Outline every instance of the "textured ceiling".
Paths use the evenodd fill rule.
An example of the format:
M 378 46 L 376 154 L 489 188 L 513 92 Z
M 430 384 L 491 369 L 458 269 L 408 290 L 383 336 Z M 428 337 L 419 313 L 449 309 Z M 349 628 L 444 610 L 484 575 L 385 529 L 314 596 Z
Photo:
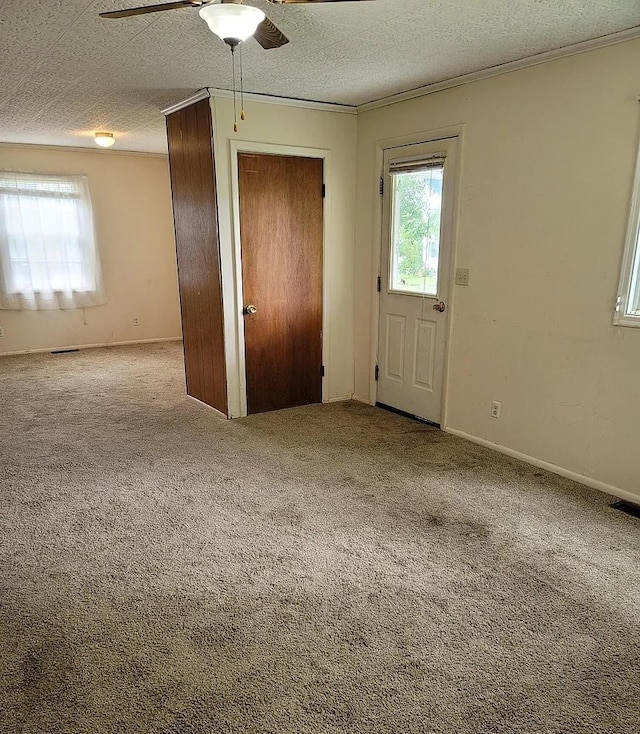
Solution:
M 204 87 L 231 88 L 231 62 L 225 45 L 211 34 L 195 8 L 117 20 L 99 19 L 100 11 L 145 4 L 139 0 L 0 0 L 0 141 L 83 146 L 91 145 L 92 132 L 98 129 L 114 130 L 122 150 L 165 151 L 164 120 L 159 111 Z M 292 42 L 281 49 L 264 51 L 251 39 L 243 46 L 246 91 L 355 105 L 395 93 L 640 25 L 640 0 L 385 0 L 307 5 L 273 6 L 262 0 L 249 0 L 266 11 Z

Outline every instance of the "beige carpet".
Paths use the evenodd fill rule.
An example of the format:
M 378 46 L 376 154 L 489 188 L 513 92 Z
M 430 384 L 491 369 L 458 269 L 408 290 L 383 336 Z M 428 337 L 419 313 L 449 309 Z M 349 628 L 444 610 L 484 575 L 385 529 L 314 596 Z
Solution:
M 314 406 L 228 422 L 183 396 L 183 374 L 177 343 L 0 359 L 2 434 L 0 516 L 0 731 L 4 734 L 175 734 L 250 733 L 633 734 L 640 731 L 640 522 L 607 507 L 611 498 L 398 416 L 354 403 Z

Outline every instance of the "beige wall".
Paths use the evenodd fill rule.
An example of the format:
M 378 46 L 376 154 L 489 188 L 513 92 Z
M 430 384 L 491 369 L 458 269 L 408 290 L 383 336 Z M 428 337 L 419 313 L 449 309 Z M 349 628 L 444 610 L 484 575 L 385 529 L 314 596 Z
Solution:
M 0 310 L 0 323 L 6 335 L 0 339 L 0 353 L 176 337 L 180 336 L 179 308 L 167 157 L 106 151 L 64 150 L 33 146 L 12 146 L 0 145 L 0 168 L 23 171 L 86 174 L 89 180 L 107 304 L 82 310 L 52 311 L 18 311 Z M 133 326 L 133 315 L 139 316 L 140 326 Z
M 325 373 L 323 391 L 324 401 L 350 398 L 353 392 L 353 253 L 355 216 L 356 116 L 347 113 L 251 101 L 245 101 L 247 117 L 240 125 L 239 134 L 233 134 L 233 101 L 224 97 L 216 97 L 211 100 L 214 121 L 225 317 L 225 336 L 227 347 L 227 372 L 229 388 L 229 408 L 233 416 L 240 415 L 243 401 L 242 322 L 239 318 L 242 293 L 235 288 L 234 272 L 240 278 L 236 215 L 234 177 L 237 166 L 235 144 L 242 149 L 279 154 L 324 155 L 327 192 L 325 201 L 324 328 L 323 340 Z
M 453 126 L 464 124 L 457 266 L 471 268 L 470 286 L 455 288 L 446 427 L 585 477 L 592 485 L 614 488 L 619 494 L 640 497 L 640 454 L 637 447 L 640 410 L 640 329 L 613 327 L 612 320 L 640 130 L 639 79 L 640 41 L 632 41 L 506 74 L 362 114 L 358 118 L 358 197 L 355 274 L 356 396 L 372 402 L 372 314 L 376 308 L 374 281 L 378 265 L 373 256 L 376 241 L 377 141 Z M 502 419 L 489 418 L 490 401 L 502 401 Z

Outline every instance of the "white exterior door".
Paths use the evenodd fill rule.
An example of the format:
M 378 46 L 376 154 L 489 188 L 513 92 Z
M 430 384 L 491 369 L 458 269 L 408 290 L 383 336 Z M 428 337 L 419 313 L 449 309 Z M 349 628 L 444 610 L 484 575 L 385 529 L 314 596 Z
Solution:
M 429 143 L 387 149 L 384 155 L 382 248 L 381 252 L 377 403 L 440 424 L 443 402 L 443 383 L 451 282 L 452 244 L 456 166 L 456 137 Z

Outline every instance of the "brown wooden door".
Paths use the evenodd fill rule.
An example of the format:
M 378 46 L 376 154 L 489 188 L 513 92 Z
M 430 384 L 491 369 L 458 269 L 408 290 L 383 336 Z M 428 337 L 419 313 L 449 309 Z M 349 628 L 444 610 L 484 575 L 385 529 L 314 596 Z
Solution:
M 322 311 L 323 231 L 323 163 L 321 159 L 259 154 L 239 154 L 240 229 L 242 246 L 243 306 L 254 305 L 257 313 L 244 315 L 247 398 L 247 409 L 249 414 L 320 402 L 322 398 Z

